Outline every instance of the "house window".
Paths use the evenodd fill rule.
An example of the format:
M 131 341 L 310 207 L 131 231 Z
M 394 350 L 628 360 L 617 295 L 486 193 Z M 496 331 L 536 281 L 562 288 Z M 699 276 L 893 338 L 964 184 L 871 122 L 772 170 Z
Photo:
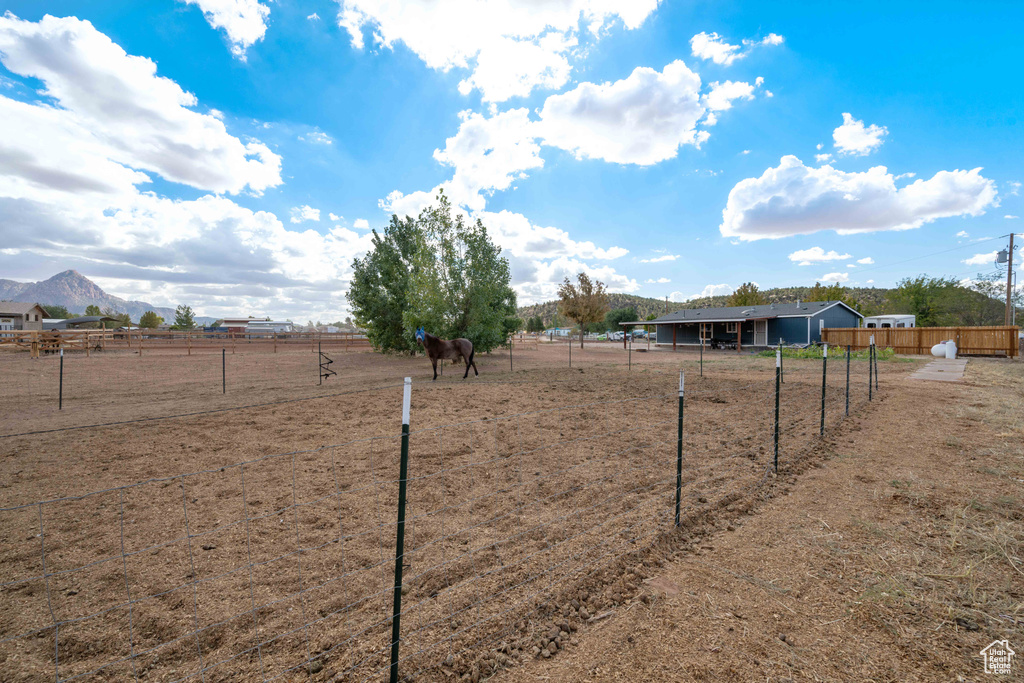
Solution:
M 712 339 L 713 324 L 709 323 L 700 323 L 700 339 L 706 341 Z
M 875 328 L 876 326 L 877 325 L 873 322 L 866 324 L 866 328 Z
M 738 323 L 734 322 L 726 323 L 726 332 L 734 334 L 737 332 L 738 327 Z

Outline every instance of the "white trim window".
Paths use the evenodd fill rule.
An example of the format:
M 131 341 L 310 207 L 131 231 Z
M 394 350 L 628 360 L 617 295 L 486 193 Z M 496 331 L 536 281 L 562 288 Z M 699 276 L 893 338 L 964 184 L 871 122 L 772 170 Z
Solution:
M 727 322 L 726 325 L 726 333 L 731 334 L 736 334 L 738 330 L 738 324 L 740 323 L 734 322 Z
M 700 323 L 699 331 L 700 339 L 703 341 L 710 341 L 713 337 L 713 323 Z

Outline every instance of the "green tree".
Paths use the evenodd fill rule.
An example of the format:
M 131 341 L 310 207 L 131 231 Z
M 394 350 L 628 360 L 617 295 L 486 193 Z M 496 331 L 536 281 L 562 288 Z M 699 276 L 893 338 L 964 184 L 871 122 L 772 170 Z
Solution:
M 194 312 L 189 305 L 180 305 L 176 307 L 174 327 L 181 330 L 190 330 L 195 328 L 196 324 L 194 318 Z
M 347 296 L 352 309 L 355 325 L 365 330 L 370 343 L 380 351 L 408 351 L 415 348 L 412 335 L 404 333 L 403 312 L 409 307 L 409 295 L 416 251 L 418 247 L 418 227 L 414 219 L 407 217 L 403 220 L 394 215 L 382 235 L 373 229 L 372 249 L 361 259 L 355 259 L 353 263 L 353 277 Z
M 403 325 L 410 342 L 417 327 L 421 326 L 431 333 L 448 339 L 462 337 L 469 339 L 477 350 L 485 352 L 505 344 L 508 338 L 522 323 L 516 316 L 516 296 L 510 285 L 510 269 L 507 259 L 500 256 L 501 249 L 493 243 L 481 221 L 467 222 L 461 214 L 453 218 L 449 200 L 441 191 L 437 198 L 437 205 L 424 210 L 416 221 L 416 245 L 410 277 L 409 304 L 402 314 Z
M 163 324 L 163 318 L 153 311 L 146 311 L 140 318 L 138 327 L 150 329 L 156 328 Z
M 805 300 L 809 302 L 832 301 L 840 301 L 848 305 L 855 310 L 860 310 L 859 304 L 847 288 L 838 283 L 826 286 L 822 286 L 820 282 L 816 282 L 806 295 Z
M 750 282 L 744 283 L 731 294 L 728 301 L 728 306 L 735 307 L 767 304 L 768 300 L 760 291 L 756 284 Z
M 85 310 L 84 316 L 102 316 L 103 314 L 99 307 L 95 305 L 88 305 Z
M 620 322 L 631 321 L 635 321 L 639 317 L 634 307 L 625 307 L 612 310 L 607 313 L 604 321 L 606 328 L 615 331 L 632 331 L 633 326 L 628 326 L 620 327 Z
M 544 328 L 543 319 L 539 316 L 534 316 L 528 319 L 527 326 L 527 331 L 532 333 L 536 333 L 543 332 Z
M 910 313 L 916 315 L 916 323 L 918 327 L 939 326 L 997 325 L 1003 322 L 1004 305 L 982 292 L 962 286 L 957 280 L 950 278 L 930 278 L 924 274 L 914 278 L 906 278 L 898 283 L 897 288 L 889 291 L 885 305 L 885 313 Z
M 608 310 L 608 297 L 603 283 L 599 281 L 592 281 L 587 273 L 581 271 L 577 276 L 577 284 L 573 284 L 567 276 L 558 289 L 560 298 L 559 307 L 560 313 L 579 325 L 580 345 L 583 349 L 584 326 L 588 323 L 597 322 L 603 320 Z
M 73 315 L 66 307 L 59 305 L 41 305 L 46 313 L 46 317 L 56 319 L 67 319 L 73 317 Z

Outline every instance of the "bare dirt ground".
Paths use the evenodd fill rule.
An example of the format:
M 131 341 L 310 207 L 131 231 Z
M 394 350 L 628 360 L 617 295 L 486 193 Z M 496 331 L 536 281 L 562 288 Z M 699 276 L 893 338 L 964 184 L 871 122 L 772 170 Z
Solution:
M 985 679 L 980 651 L 993 640 L 1006 638 L 1019 652 L 1024 640 L 1024 362 L 978 359 L 970 361 L 963 385 L 903 380 L 889 385 L 881 401 L 851 420 L 846 429 L 830 438 L 806 471 L 784 479 L 773 497 L 747 518 L 719 520 L 713 532 L 678 542 L 672 560 L 645 580 L 636 595 L 577 633 L 566 651 L 504 672 L 494 680 L 636 681 L 641 680 L 777 681 L 979 681 Z M 1021 680 L 1024 664 L 1018 658 L 1011 680 Z
M 414 376 L 402 655 L 402 673 L 425 680 L 478 679 L 505 664 L 528 662 L 513 676 L 548 676 L 532 664 L 535 645 L 567 647 L 544 666 L 569 666 L 595 633 L 667 603 L 645 587 L 683 538 L 673 528 L 678 370 L 685 367 L 688 379 L 681 508 L 684 536 L 696 539 L 732 518 L 744 534 L 743 515 L 829 455 L 818 442 L 821 362 L 787 362 L 782 414 L 781 481 L 770 473 L 774 361 L 735 353 L 709 354 L 700 379 L 695 353 L 634 352 L 631 371 L 619 345 L 574 350 L 571 370 L 564 344 L 514 353 L 511 372 L 507 351 L 477 357 L 482 376 L 464 381 L 455 367 L 434 384 L 426 360 L 365 353 L 334 354 L 339 375 L 317 387 L 314 353 L 229 355 L 228 394 L 220 393 L 220 355 L 66 358 L 65 410 L 54 410 L 53 359 L 0 359 L 14 390 L 0 398 L 0 431 L 10 436 L 0 439 L 0 602 L 0 679 L 146 680 L 380 680 L 387 665 L 402 376 Z M 853 362 L 852 419 L 843 422 L 844 367 L 829 365 L 826 446 L 869 427 L 909 430 L 904 410 L 918 418 L 903 378 L 920 363 L 882 363 L 882 405 L 899 400 L 896 411 L 873 409 L 866 413 L 866 363 Z M 63 428 L 140 419 L 149 420 L 69 430 Z M 780 548 L 779 562 L 800 557 Z M 904 442 L 885 447 L 902 456 Z

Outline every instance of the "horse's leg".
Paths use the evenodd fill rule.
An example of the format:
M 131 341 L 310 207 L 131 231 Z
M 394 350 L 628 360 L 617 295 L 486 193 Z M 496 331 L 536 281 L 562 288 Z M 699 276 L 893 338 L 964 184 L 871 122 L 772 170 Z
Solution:
M 438 375 L 437 370 L 437 359 L 435 358 L 431 358 L 432 365 L 433 369 L 433 381 L 436 381 Z
M 466 379 L 468 376 L 468 372 L 470 368 L 470 365 L 471 361 L 465 356 L 463 356 L 464 361 L 465 359 L 466 366 L 464 375 L 463 379 Z

